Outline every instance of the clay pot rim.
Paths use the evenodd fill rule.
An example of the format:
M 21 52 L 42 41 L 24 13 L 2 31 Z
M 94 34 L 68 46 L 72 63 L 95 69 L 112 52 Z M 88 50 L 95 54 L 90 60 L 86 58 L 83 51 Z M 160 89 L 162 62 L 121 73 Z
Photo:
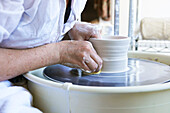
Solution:
M 122 36 L 111 36 L 115 38 L 90 38 L 90 41 L 94 41 L 92 40 L 97 41 L 110 41 L 108 42 L 113 41 L 121 41 L 130 40 L 130 37 Z M 112 35 L 103 35 L 105 36 L 101 36 L 104 37 L 108 37 Z M 117 38 L 116 39 L 116 37 L 117 37 Z M 123 38 L 120 38 L 121 37 Z

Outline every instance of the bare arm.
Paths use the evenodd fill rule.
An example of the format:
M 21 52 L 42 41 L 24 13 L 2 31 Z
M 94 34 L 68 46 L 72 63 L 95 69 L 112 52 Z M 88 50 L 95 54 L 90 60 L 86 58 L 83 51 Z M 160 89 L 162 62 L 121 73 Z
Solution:
M 49 44 L 39 47 L 30 49 L 20 50 L 8 49 L 4 49 L 0 48 L 0 81 L 6 80 L 12 78 L 16 76 L 35 69 L 54 64 L 63 63 L 69 63 L 78 65 L 82 69 L 94 72 L 100 70 L 102 65 L 102 61 L 95 51 L 91 43 L 86 41 L 64 41 L 57 43 Z M 88 61 L 89 62 L 85 62 L 84 58 Z
M 91 43 L 83 40 L 87 40 L 91 37 L 101 38 L 100 37 L 100 33 L 98 29 L 96 29 L 96 26 L 91 24 L 85 23 L 76 23 L 75 25 L 69 33 L 70 37 L 75 40 L 80 40 L 78 41 L 64 41 L 57 43 L 49 44 L 39 47 L 30 49 L 20 50 L 10 49 L 6 49 L 0 48 L 0 81 L 9 79 L 21 74 L 22 74 L 35 69 L 50 65 L 62 63 L 69 63 L 78 65 L 80 68 L 93 72 L 97 72 L 101 69 L 102 65 L 102 59 L 98 56 Z
M 31 70 L 39 68 L 44 66 L 51 65 L 55 63 L 59 63 L 60 59 L 59 50 L 58 52 L 59 46 L 58 48 L 59 44 L 50 44 L 39 47 L 30 49 L 20 50 L 10 49 L 6 49 L 0 48 L 0 81 L 6 80 L 14 77 L 18 75 L 22 74 Z

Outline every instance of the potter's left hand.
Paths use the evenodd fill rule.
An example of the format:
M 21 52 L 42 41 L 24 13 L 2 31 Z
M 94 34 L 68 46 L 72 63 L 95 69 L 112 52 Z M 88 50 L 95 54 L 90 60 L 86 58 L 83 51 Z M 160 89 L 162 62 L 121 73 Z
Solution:
M 101 38 L 101 28 L 97 25 L 84 22 L 76 22 L 74 26 L 69 32 L 70 33 L 68 33 L 71 39 L 74 40 L 80 40 L 84 41 L 83 40 L 87 41 L 91 38 Z

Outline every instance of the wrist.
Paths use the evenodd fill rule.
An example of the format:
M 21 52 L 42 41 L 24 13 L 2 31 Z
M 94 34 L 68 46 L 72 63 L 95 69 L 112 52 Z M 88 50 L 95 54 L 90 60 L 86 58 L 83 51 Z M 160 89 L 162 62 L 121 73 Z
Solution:
M 66 45 L 67 41 L 60 41 L 62 42 L 55 43 L 55 51 L 57 51 L 53 53 L 55 53 L 55 61 L 58 61 L 56 63 L 60 64 L 64 63 L 65 59 L 65 56 L 67 56 L 65 52 L 65 50 L 67 47 L 66 48 L 67 44 Z
M 48 55 L 50 60 L 51 60 L 51 64 L 60 64 L 61 61 L 60 56 L 60 43 L 53 43 L 46 46 L 50 46 L 51 47 L 47 47 L 47 52 L 48 50 L 47 55 Z

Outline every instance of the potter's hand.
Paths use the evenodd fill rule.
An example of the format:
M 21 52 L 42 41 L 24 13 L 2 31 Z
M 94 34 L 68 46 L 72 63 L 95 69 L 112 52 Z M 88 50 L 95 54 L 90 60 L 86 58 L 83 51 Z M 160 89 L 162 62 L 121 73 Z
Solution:
M 59 50 L 60 58 L 60 63 L 70 63 L 76 65 L 77 65 L 81 68 L 87 71 L 95 72 L 99 72 L 97 71 L 101 70 L 102 64 L 102 59 L 98 56 L 91 43 L 87 41 L 63 41 L 58 43 L 60 43 L 60 52 Z
M 69 32 L 70 33 L 68 33 L 71 39 L 74 40 L 84 40 L 86 41 L 90 39 L 91 38 L 101 38 L 101 33 L 100 35 L 101 31 L 101 28 L 97 25 L 84 22 L 76 22 L 74 26 Z

